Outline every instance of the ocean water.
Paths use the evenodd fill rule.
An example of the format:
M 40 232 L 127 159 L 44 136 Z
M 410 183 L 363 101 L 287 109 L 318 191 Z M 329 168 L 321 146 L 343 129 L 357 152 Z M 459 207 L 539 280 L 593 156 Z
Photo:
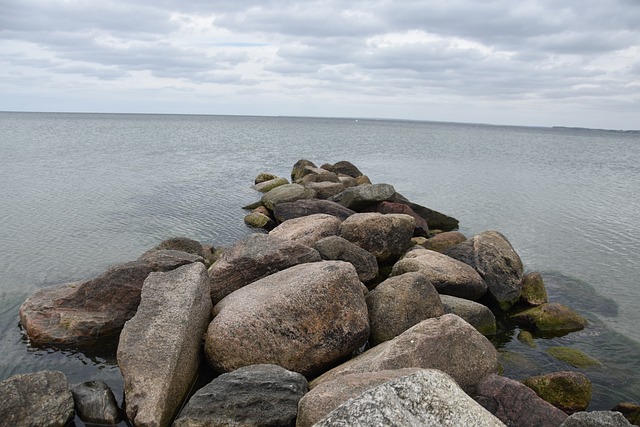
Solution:
M 487 230 L 498 230 L 507 236 L 522 258 L 527 271 L 541 271 L 551 299 L 572 306 L 591 321 L 586 330 L 555 339 L 537 339 L 538 346 L 532 350 L 514 338 L 519 329 L 508 324 L 494 342 L 504 353 L 518 352 L 519 362 L 505 364 L 505 374 L 517 378 L 552 370 L 573 369 L 547 356 L 546 348 L 563 344 L 579 348 L 601 361 L 601 367 L 585 371 L 595 385 L 591 409 L 607 409 L 621 401 L 640 401 L 640 238 L 640 134 L 582 129 L 507 127 L 485 125 L 384 120 L 215 116 L 36 113 L 0 113 L 0 381 L 18 373 L 47 369 L 62 369 L 72 383 L 99 378 L 121 393 L 122 385 L 113 352 L 98 350 L 93 354 L 33 347 L 19 327 L 18 307 L 34 290 L 44 286 L 87 278 L 102 272 L 109 265 L 132 260 L 162 240 L 174 236 L 184 236 L 222 247 L 252 232 L 243 223 L 243 206 L 260 198 L 250 187 L 257 173 L 267 171 L 288 177 L 293 164 L 303 157 L 320 165 L 349 159 L 376 183 L 389 183 L 411 200 L 460 219 L 460 230 L 468 236 Z

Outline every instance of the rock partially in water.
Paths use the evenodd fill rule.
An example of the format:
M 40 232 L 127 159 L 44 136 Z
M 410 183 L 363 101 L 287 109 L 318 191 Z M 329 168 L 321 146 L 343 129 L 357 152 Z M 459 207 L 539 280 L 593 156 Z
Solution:
M 569 308 L 559 303 L 545 303 L 539 306 L 534 307 L 518 313 L 513 314 L 509 317 L 515 321 L 537 330 L 541 332 L 557 334 L 564 334 L 583 329 L 587 324 L 586 319 Z
M 343 221 L 356 212 L 335 202 L 327 200 L 311 199 L 304 199 L 293 202 L 287 202 L 278 204 L 274 210 L 274 216 L 279 223 L 283 222 L 290 219 L 306 216 L 313 214 L 322 213 L 332 215 Z
M 621 414 L 617 412 L 603 411 L 595 411 L 591 412 L 577 412 L 567 418 L 559 427 L 622 427 L 631 426 L 628 420 Z
M 254 181 L 254 184 L 257 184 L 271 180 L 279 178 L 277 175 L 267 172 L 262 172 L 257 175 L 257 176 Z
M 267 215 L 263 213 L 259 212 L 252 212 L 245 216 L 244 219 L 244 223 L 252 227 L 259 228 L 267 230 L 270 230 L 276 227 L 276 223 Z
M 297 242 L 312 247 L 318 241 L 329 236 L 336 236 L 339 232 L 342 221 L 332 215 L 319 213 L 306 216 L 285 221 L 272 230 L 269 234 L 276 237 Z
M 342 192 L 328 199 L 353 210 L 359 211 L 363 209 L 391 199 L 395 193 L 395 190 L 393 186 L 389 184 L 365 184 L 347 188 Z
M 577 368 L 587 368 L 602 365 L 599 361 L 589 356 L 580 350 L 567 347 L 551 347 L 546 350 L 550 355 L 557 359 L 565 362 Z
M 306 167 L 316 168 L 316 165 L 312 162 L 308 160 L 304 159 L 300 159 L 293 166 L 291 174 L 291 179 L 293 183 L 303 178 L 307 174 L 311 172 Z
M 473 326 L 484 335 L 492 335 L 496 333 L 496 320 L 494 315 L 489 308 L 481 304 L 465 299 L 447 295 L 441 295 L 440 298 L 444 307 L 445 313 L 452 313 L 458 315 Z
M 76 385 L 71 388 L 75 404 L 76 411 L 81 420 L 88 423 L 107 424 L 117 424 L 120 419 L 120 415 L 117 403 L 111 390 L 108 385 L 101 381 L 89 381 Z
M 354 266 L 358 274 L 359 279 L 363 282 L 367 282 L 372 280 L 378 276 L 378 264 L 374 255 L 345 239 L 338 236 L 329 236 L 320 240 L 315 243 L 314 247 L 320 254 L 323 259 L 328 260 L 339 260 L 348 262 Z
M 160 250 L 172 250 L 185 252 L 205 258 L 206 256 L 205 252 L 201 243 L 195 240 L 189 238 L 183 237 L 174 237 L 165 240 L 141 256 L 140 258 L 144 258 L 147 253 Z
M 264 194 L 261 199 L 261 204 L 268 208 L 272 212 L 277 204 L 288 202 L 293 202 L 297 200 L 314 198 L 316 194 L 314 190 L 308 189 L 299 184 L 287 184 L 276 187 Z
M 539 272 L 531 272 L 524 275 L 521 295 L 520 296 L 520 302 L 527 305 L 538 306 L 549 301 L 548 300 L 547 293 L 542 276 Z
M 254 190 L 264 193 L 266 193 L 275 188 L 280 186 L 289 184 L 289 181 L 285 178 L 277 177 L 266 181 L 260 182 L 253 186 Z
M 568 414 L 572 414 L 579 411 L 584 411 L 589 405 L 592 395 L 592 386 L 590 380 L 583 373 L 568 371 L 562 371 L 526 378 L 522 382 L 527 386 L 534 390 L 540 397 Z
M 355 178 L 357 178 L 364 175 L 355 165 L 348 161 L 343 160 L 336 163 L 330 166 L 329 170 L 337 174 L 346 175 Z
M 622 413 L 625 418 L 633 425 L 640 425 L 640 404 L 629 402 L 624 402 L 615 406 L 611 411 L 616 411 Z
M 64 374 L 58 371 L 42 371 L 36 373 L 16 375 L 0 382 L 0 426 L 5 427 L 58 426 L 64 426 L 74 418 L 74 401 Z
M 431 209 L 412 202 L 405 197 L 398 193 L 396 193 L 388 200 L 392 202 L 406 204 L 416 213 L 426 220 L 429 225 L 430 230 L 451 231 L 457 229 L 459 225 L 459 220 Z
M 415 223 L 414 236 L 418 236 L 429 237 L 429 227 L 426 220 L 416 213 L 407 205 L 399 203 L 387 202 L 386 201 L 365 209 L 362 212 L 378 212 L 384 214 L 404 214 L 414 217 Z

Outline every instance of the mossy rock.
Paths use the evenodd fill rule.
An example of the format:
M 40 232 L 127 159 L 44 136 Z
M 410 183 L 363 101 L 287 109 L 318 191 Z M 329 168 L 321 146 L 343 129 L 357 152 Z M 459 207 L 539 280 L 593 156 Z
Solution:
M 547 292 L 541 274 L 538 272 L 531 272 L 524 276 L 522 289 L 520 297 L 520 302 L 533 306 L 538 306 L 544 303 L 548 302 Z
M 587 355 L 579 350 L 566 347 L 552 347 L 546 350 L 550 355 L 557 359 L 567 363 L 577 368 L 587 368 L 602 365 L 599 361 Z
M 617 405 L 611 411 L 616 411 L 622 413 L 625 418 L 633 425 L 640 425 L 640 405 L 635 403 L 629 402 L 625 402 Z
M 563 371 L 527 378 L 521 382 L 536 392 L 537 395 L 549 403 L 569 414 L 586 410 L 590 403 L 592 395 L 592 386 L 590 381 L 584 374 L 577 372 Z
M 274 179 L 262 182 L 253 186 L 254 190 L 264 193 L 266 193 L 275 188 L 284 185 L 289 184 L 289 181 L 285 178 L 274 178 Z
M 533 372 L 538 371 L 539 373 L 540 367 L 536 361 L 521 353 L 508 350 L 498 350 L 499 362 L 501 366 L 508 371 L 515 370 L 519 372 Z
M 273 229 L 276 225 L 274 221 L 268 216 L 258 212 L 252 212 L 244 217 L 244 221 L 248 226 L 269 230 Z
M 260 183 L 279 178 L 277 175 L 271 173 L 265 172 L 260 172 L 254 181 L 254 184 L 260 184 Z
M 534 339 L 532 334 L 528 331 L 524 330 L 522 330 L 517 334 L 517 339 L 524 344 L 532 348 L 536 348 L 537 346 Z
M 584 329 L 587 324 L 587 320 L 583 317 L 571 309 L 559 303 L 544 303 L 542 305 L 528 309 L 510 316 L 511 319 L 526 326 L 536 329 L 538 331 L 557 334 L 561 334 Z

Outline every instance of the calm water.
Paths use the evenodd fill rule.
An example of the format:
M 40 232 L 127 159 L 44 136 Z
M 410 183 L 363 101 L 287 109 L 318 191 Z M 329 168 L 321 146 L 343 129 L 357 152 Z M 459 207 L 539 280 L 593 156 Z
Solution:
M 62 369 L 72 382 L 99 378 L 121 392 L 121 380 L 112 354 L 85 354 L 30 347 L 18 326 L 18 307 L 33 290 L 47 285 L 90 277 L 112 264 L 132 260 L 163 239 L 179 234 L 219 246 L 229 244 L 252 231 L 244 227 L 242 206 L 259 198 L 249 187 L 259 171 L 270 171 L 286 177 L 297 160 L 304 157 L 318 164 L 350 159 L 375 182 L 387 182 L 413 201 L 457 217 L 466 236 L 492 229 L 504 232 L 519 253 L 527 269 L 542 271 L 552 300 L 567 303 L 592 321 L 586 330 L 553 340 L 539 339 L 536 349 L 530 349 L 513 338 L 519 330 L 509 329 L 494 341 L 504 351 L 521 352 L 521 363 L 505 364 L 505 373 L 515 378 L 569 367 L 546 356 L 546 347 L 569 344 L 601 360 L 603 367 L 585 371 L 595 384 L 593 409 L 608 409 L 620 400 L 640 400 L 640 309 L 640 134 L 616 132 L 374 120 L 147 115 L 0 113 L 0 380 L 18 373 L 47 369 Z

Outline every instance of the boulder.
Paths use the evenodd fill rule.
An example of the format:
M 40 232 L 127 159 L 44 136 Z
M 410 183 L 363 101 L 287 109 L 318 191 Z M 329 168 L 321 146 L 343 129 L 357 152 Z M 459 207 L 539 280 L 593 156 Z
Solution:
M 271 173 L 266 172 L 262 172 L 257 175 L 257 176 L 254 181 L 254 184 L 258 184 L 264 182 L 278 178 L 280 178 L 276 175 Z
M 374 372 L 384 370 L 414 367 L 438 369 L 452 376 L 465 391 L 471 393 L 482 379 L 488 375 L 497 371 L 498 365 L 498 354 L 493 345 L 471 325 L 456 315 L 446 314 L 437 318 L 426 319 L 395 338 L 372 348 L 358 356 L 336 367 L 310 382 L 310 389 L 324 382 L 334 380 L 343 375 L 364 372 Z
M 533 306 L 538 306 L 544 303 L 548 302 L 547 293 L 541 274 L 538 272 L 531 272 L 524 275 L 521 293 L 519 300 L 522 304 Z
M 19 311 L 21 323 L 32 341 L 37 344 L 52 344 L 60 346 L 89 346 L 100 340 L 117 337 L 125 322 L 135 314 L 140 300 L 140 291 L 147 276 L 153 271 L 167 271 L 203 258 L 198 256 L 175 250 L 154 250 L 146 253 L 139 260 L 111 267 L 97 277 L 84 281 L 45 287 L 34 292 L 22 305 Z
M 486 231 L 445 251 L 446 254 L 471 266 L 476 270 L 488 285 L 488 293 L 498 304 L 502 310 L 508 310 L 519 298 L 522 290 L 523 272 L 523 265 L 518 255 L 504 235 L 495 231 Z
M 359 184 L 358 179 L 349 176 L 341 175 L 339 177 L 340 182 L 346 187 L 346 188 L 358 186 Z
M 546 303 L 517 313 L 510 316 L 511 319 L 515 321 L 544 333 L 555 334 L 562 334 L 583 329 L 588 324 L 586 319 L 569 308 L 559 303 Z
M 568 417 L 559 427 L 624 427 L 632 425 L 623 415 L 617 412 L 607 411 L 595 411 L 591 412 L 577 412 Z
M 332 215 L 320 213 L 285 221 L 270 231 L 270 235 L 283 239 L 297 242 L 308 246 L 312 246 L 318 241 L 329 236 L 334 236 L 338 234 L 342 221 Z
M 517 336 L 517 339 L 522 343 L 532 348 L 536 348 L 538 346 L 537 345 L 531 332 L 524 330 L 520 330 L 520 331 Z
M 410 201 L 399 193 L 395 193 L 388 201 L 405 204 L 409 206 L 417 214 L 427 221 L 431 230 L 451 231 L 457 229 L 459 224 L 459 220 Z
M 299 181 L 304 185 L 307 183 L 317 183 L 324 182 L 341 183 L 338 175 L 325 169 L 320 168 L 316 168 L 306 167 L 309 173 L 303 176 Z
M 450 231 L 437 234 L 435 236 L 431 237 L 421 244 L 426 249 L 442 253 L 448 249 L 454 246 L 467 240 L 465 236 L 461 233 L 456 231 Z
M 376 205 L 363 209 L 362 212 L 378 212 L 384 214 L 389 214 L 394 213 L 401 214 L 405 214 L 413 217 L 415 221 L 415 225 L 414 236 L 419 236 L 428 237 L 429 233 L 429 228 L 426 220 L 417 214 L 407 205 L 399 203 L 388 202 L 384 201 Z
M 211 315 L 211 301 L 209 297 L 209 282 L 204 265 L 196 263 L 167 272 L 150 274 L 144 282 L 139 308 L 134 317 L 126 323 L 120 336 L 117 353 L 117 361 L 124 380 L 125 403 L 127 415 L 136 427 L 147 426 L 168 426 L 179 409 L 195 378 L 199 367 L 201 342 Z
M 587 377 L 583 373 L 568 371 L 562 371 L 526 378 L 522 382 L 530 388 L 543 399 L 565 412 L 569 414 L 580 411 L 584 411 L 589 405 L 592 395 L 592 388 L 591 383 Z
M 350 209 L 359 211 L 365 208 L 379 203 L 383 201 L 388 200 L 395 194 L 395 190 L 393 186 L 388 184 L 374 184 L 370 185 L 361 185 L 353 187 L 347 187 L 344 191 L 329 198 L 330 201 L 334 201 Z
M 248 226 L 270 230 L 276 227 L 276 224 L 269 216 L 259 212 L 252 212 L 244 217 L 244 221 Z
M 285 178 L 277 177 L 270 180 L 261 182 L 254 185 L 253 188 L 255 190 L 264 193 L 266 193 L 275 188 L 280 186 L 289 184 L 289 181 Z
M 487 290 L 487 285 L 477 272 L 473 268 L 466 264 L 443 254 L 437 252 L 424 249 L 417 249 L 409 252 L 393 266 L 391 275 L 394 276 L 403 274 L 409 272 L 419 271 L 425 274 L 439 293 L 472 300 L 476 300 L 483 296 Z
M 339 236 L 372 253 L 379 262 L 391 261 L 398 258 L 409 248 L 415 224 L 414 218 L 401 214 L 357 213 L 344 220 L 340 229 Z
M 378 385 L 393 379 L 415 373 L 422 370 L 421 368 L 405 368 L 407 369 L 389 370 L 374 372 L 364 372 L 340 377 L 334 381 L 330 381 L 320 384 L 304 396 L 299 403 L 296 427 L 310 427 L 319 421 L 336 408 L 347 401 L 352 398 L 356 398 L 364 392 Z
M 73 386 L 71 390 L 75 404 L 76 411 L 81 420 L 88 423 L 107 424 L 113 425 L 119 422 L 120 416 L 118 406 L 114 396 L 110 388 L 103 381 L 89 381 Z
M 304 199 L 293 202 L 279 203 L 274 210 L 274 216 L 279 223 L 291 219 L 318 213 L 323 213 L 335 216 L 341 220 L 344 220 L 356 212 L 337 203 L 326 200 L 312 199 Z
M 42 371 L 34 373 L 16 375 L 0 382 L 0 412 L 2 416 L 0 420 L 0 427 L 64 426 L 74 418 L 74 402 L 65 375 L 58 371 Z
M 302 199 L 312 199 L 316 195 L 314 190 L 308 189 L 299 184 L 286 184 L 274 188 L 263 195 L 261 199 L 261 204 L 268 208 L 272 212 L 275 206 L 281 203 L 287 202 L 291 202 Z
M 314 163 L 308 160 L 302 159 L 296 162 L 292 168 L 291 177 L 292 182 L 295 182 L 303 178 L 307 174 L 311 172 L 307 169 L 304 169 L 308 166 L 314 168 L 316 167 Z
M 372 183 L 369 177 L 365 175 L 362 175 L 355 178 L 356 184 L 357 185 L 368 185 L 372 184 Z
M 347 188 L 340 182 L 335 182 L 323 181 L 321 182 L 308 182 L 304 183 L 304 187 L 315 191 L 317 199 L 327 199 L 335 195 L 340 193 Z
M 142 259 L 150 252 L 161 250 L 171 250 L 184 252 L 205 258 L 206 256 L 203 246 L 200 242 L 186 237 L 174 237 L 165 240 L 153 248 L 148 251 L 140 257 Z
M 616 411 L 622 413 L 625 418 L 633 425 L 640 425 L 640 404 L 635 403 L 631 402 L 624 402 L 615 406 L 611 411 Z
M 444 314 L 444 308 L 437 291 L 426 276 L 419 272 L 411 272 L 385 280 L 366 296 L 371 333 L 369 342 L 374 346 L 394 338 L 413 326 L 428 318 L 437 317 Z
M 242 367 L 232 372 L 220 375 L 193 395 L 171 427 L 247 426 L 294 426 L 298 409 L 298 402 L 307 391 L 307 381 L 301 374 L 289 371 L 279 366 L 265 364 Z
M 494 315 L 489 308 L 481 304 L 465 299 L 447 295 L 441 295 L 440 298 L 444 308 L 444 313 L 449 313 L 456 314 L 476 328 L 482 335 L 492 335 L 496 333 L 496 320 Z
M 319 427 L 342 426 L 404 426 L 408 427 L 419 426 L 483 426 L 504 427 L 504 424 L 471 398 L 445 373 L 435 370 L 424 370 L 391 380 L 371 389 L 341 405 L 314 426 Z
M 209 275 L 211 283 L 211 297 L 214 304 L 232 292 L 254 281 L 271 274 L 298 264 L 321 261 L 320 255 L 316 250 L 297 242 L 281 239 L 272 235 L 258 234 L 252 234 L 237 242 L 229 249 L 224 252 L 220 258 L 209 270 Z
M 230 294 L 214 307 L 215 318 L 209 325 L 205 341 L 205 351 L 210 365 L 219 372 L 228 372 L 247 365 L 268 363 L 275 364 L 307 376 L 315 375 L 334 365 L 360 347 L 367 341 L 369 334 L 367 309 L 363 291 L 355 269 L 351 264 L 340 261 L 324 261 L 293 266 L 252 283 Z
M 378 273 L 378 266 L 377 261 L 374 255 L 345 239 L 338 236 L 330 236 L 317 241 L 314 246 L 324 260 L 339 260 L 348 262 L 354 266 L 358 274 L 359 279 L 363 282 L 367 282 L 377 277 Z
M 557 427 L 567 418 L 567 414 L 542 399 L 532 390 L 520 382 L 493 374 L 491 374 L 480 383 L 476 392 L 475 400 L 504 423 L 508 426 L 529 427 Z
M 340 161 L 331 166 L 330 170 L 335 173 L 349 176 L 355 178 L 362 176 L 363 174 L 356 166 L 351 163 L 347 161 Z

